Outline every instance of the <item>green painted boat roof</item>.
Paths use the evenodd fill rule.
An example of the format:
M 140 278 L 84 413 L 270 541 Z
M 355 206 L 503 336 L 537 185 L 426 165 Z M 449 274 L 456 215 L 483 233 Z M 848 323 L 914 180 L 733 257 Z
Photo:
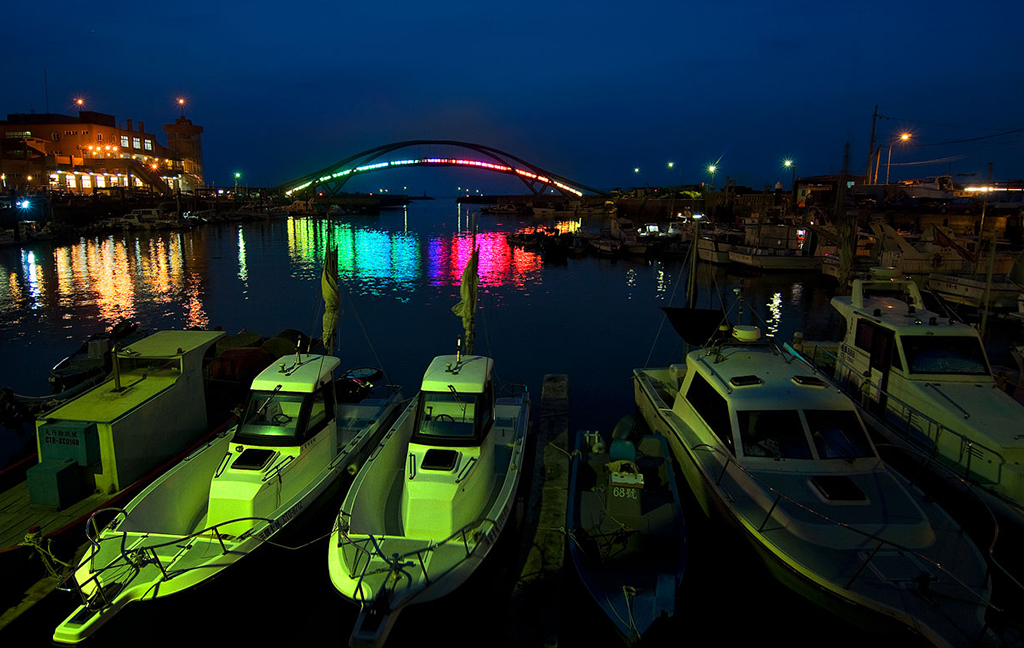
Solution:
M 143 339 L 139 340 L 120 350 L 121 355 L 140 357 L 169 357 L 187 354 L 198 349 L 204 349 L 211 343 L 227 335 L 222 331 L 178 330 L 166 330 L 157 332 Z

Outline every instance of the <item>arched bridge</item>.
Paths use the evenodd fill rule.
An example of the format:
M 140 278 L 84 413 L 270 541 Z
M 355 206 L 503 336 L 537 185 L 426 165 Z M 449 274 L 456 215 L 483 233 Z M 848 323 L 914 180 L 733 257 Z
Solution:
M 449 166 L 478 169 L 510 175 L 519 179 L 536 196 L 552 188 L 564 195 L 582 196 L 584 192 L 605 196 L 603 192 L 542 169 L 504 151 L 479 144 L 449 140 L 411 140 L 381 146 L 364 151 L 317 171 L 279 186 L 278 190 L 289 196 L 303 195 L 319 191 L 329 195 L 336 195 L 350 178 L 360 174 L 387 169 L 404 168 L 419 166 Z M 437 148 L 446 147 L 458 147 L 473 152 L 477 156 L 461 157 L 446 155 L 424 155 L 402 159 L 394 159 L 388 154 L 411 147 Z M 386 157 L 391 159 L 379 161 Z

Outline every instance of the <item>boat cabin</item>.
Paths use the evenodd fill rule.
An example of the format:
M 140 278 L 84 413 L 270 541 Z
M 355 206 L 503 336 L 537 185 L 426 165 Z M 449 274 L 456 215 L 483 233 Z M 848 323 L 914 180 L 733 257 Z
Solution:
M 208 426 L 203 377 L 203 360 L 215 353 L 215 344 L 225 333 L 206 331 L 160 331 L 118 350 L 114 359 L 112 377 L 89 391 L 45 414 L 37 422 L 38 464 L 27 471 L 31 503 L 53 509 L 63 509 L 94 493 L 114 493 L 130 485 L 198 439 Z
M 339 445 L 337 428 L 334 373 L 341 361 L 332 356 L 302 354 L 295 357 L 283 357 L 278 363 L 263 370 L 254 380 L 246 408 L 219 470 L 211 480 L 207 526 L 221 523 L 220 532 L 239 535 L 253 526 L 256 518 L 266 517 L 299 492 L 338 455 Z
M 435 357 L 425 373 L 418 399 L 414 429 L 409 443 L 402 502 L 403 531 L 406 536 L 442 540 L 477 518 L 492 495 L 495 477 L 494 444 L 490 432 L 494 423 L 493 360 L 482 356 L 461 356 L 448 355 Z
M 335 417 L 335 390 L 333 372 L 341 364 L 337 357 L 303 355 L 287 369 L 284 363 L 269 367 L 259 374 L 254 380 L 245 411 L 234 438 L 235 443 L 265 446 L 300 446 L 325 428 Z
M 723 450 L 742 463 L 765 465 L 763 460 L 784 462 L 786 470 L 821 472 L 820 460 L 838 459 L 847 462 L 863 459 L 876 460 L 877 455 L 853 403 L 832 389 L 806 365 L 781 356 L 770 345 L 755 343 L 750 327 L 736 327 L 747 344 L 729 345 L 716 355 L 709 355 L 704 349 L 687 355 L 687 371 L 672 409 L 685 420 L 692 419 L 687 412 L 691 407 L 721 444 Z
M 491 379 L 493 360 L 480 356 L 465 356 L 456 364 L 456 356 L 438 356 L 431 364 L 425 374 L 419 396 L 413 442 L 428 445 L 451 446 L 466 446 L 479 445 L 486 436 L 494 422 L 493 413 L 494 400 Z
M 893 270 L 877 268 L 870 279 L 854 280 L 851 296 L 834 297 L 831 304 L 843 315 L 841 334 L 840 363 L 836 370 L 839 381 L 865 387 L 874 402 L 884 404 L 886 392 L 904 396 L 903 386 L 909 381 L 964 381 L 994 384 L 989 363 L 979 334 L 973 327 L 925 309 L 918 285 L 911 280 L 898 278 Z

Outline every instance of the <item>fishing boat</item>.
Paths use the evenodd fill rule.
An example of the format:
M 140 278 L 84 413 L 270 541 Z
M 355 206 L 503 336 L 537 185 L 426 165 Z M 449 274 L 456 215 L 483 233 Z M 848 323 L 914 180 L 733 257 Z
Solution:
M 771 224 L 758 222 L 746 225 L 743 243 L 732 245 L 728 252 L 728 258 L 731 263 L 747 266 L 759 270 L 818 270 L 821 266 L 822 256 L 815 254 L 809 229 L 805 226 L 790 224 Z
M 730 264 L 729 252 L 735 245 L 742 245 L 744 238 L 744 232 L 739 230 L 721 229 L 712 229 L 700 233 L 696 243 L 700 261 L 720 265 Z
M 796 348 L 834 380 L 835 384 L 855 400 L 867 422 L 893 444 L 915 454 L 922 453 L 937 460 L 931 464 L 938 475 L 967 480 L 998 515 L 1018 525 L 1024 525 L 1024 436 L 1020 435 L 1024 406 L 1001 389 L 993 374 L 978 329 L 952 318 L 926 309 L 919 286 L 890 268 L 874 268 L 870 278 L 854 280 L 851 295 L 834 297 L 831 304 L 843 317 L 839 343 L 804 343 Z
M 93 512 L 125 502 L 149 482 L 219 430 L 216 426 L 228 423 L 209 416 L 203 360 L 213 354 L 213 346 L 226 334 L 218 331 L 167 331 L 158 331 L 115 352 L 110 376 L 105 381 L 37 415 L 33 430 L 37 453 L 3 472 L 6 488 L 0 495 L 0 564 L 6 592 L 26 592 L 2 618 L 10 620 L 55 588 L 62 565 L 83 541 L 76 532 Z
M 492 358 L 460 353 L 435 357 L 424 374 L 420 391 L 373 451 L 356 476 L 342 504 L 331 535 L 328 564 L 331 581 L 343 597 L 361 606 L 349 643 L 353 646 L 378 646 L 384 642 L 400 612 L 409 605 L 438 599 L 462 585 L 491 551 L 508 520 L 522 472 L 531 401 L 523 385 L 505 397 L 495 392 Z M 463 317 L 468 350 L 472 350 L 472 322 L 476 301 L 476 266 L 478 253 L 475 249 L 462 277 L 462 300 L 453 310 Z
M 333 377 L 341 362 L 334 356 L 298 353 L 264 370 L 253 382 L 245 412 L 239 423 L 203 445 L 141 492 L 98 534 L 91 523 L 87 528 L 90 547 L 73 573 L 83 603 L 56 628 L 52 639 L 59 644 L 76 644 L 91 636 L 128 603 L 173 595 L 208 580 L 250 554 L 296 518 L 347 471 L 359 465 L 397 415 L 400 395 L 395 392 L 384 398 L 357 398 L 355 402 L 335 403 L 339 396 L 366 392 L 362 379 L 346 374 L 337 385 Z
M 146 336 L 146 332 L 139 329 L 138 324 L 128 319 L 122 319 L 107 331 L 90 336 L 76 351 L 61 360 L 51 369 L 49 379 L 54 394 L 65 392 L 77 385 L 92 378 L 101 379 L 107 375 L 111 368 L 111 358 L 110 351 L 115 345 L 125 346 Z
M 610 436 L 594 431 L 582 431 L 577 434 L 571 471 L 567 515 L 570 554 L 584 586 L 629 646 L 635 644 L 659 618 L 674 615 L 675 594 L 682 581 L 687 560 L 685 527 L 668 444 L 664 436 L 656 435 L 635 436 L 633 416 L 626 416 L 618 423 Z
M 25 478 L 0 496 L 6 504 L 0 512 L 0 550 L 17 547 L 31 527 L 37 527 L 44 538 L 84 518 L 130 488 L 165 461 L 199 441 L 208 430 L 202 369 L 204 355 L 225 333 L 214 331 L 159 331 L 116 352 L 112 376 L 99 385 L 39 417 L 35 424 L 39 460 L 26 471 Z
M 967 646 L 986 635 L 985 615 L 990 600 L 990 581 L 982 555 L 961 528 L 941 507 L 880 460 L 853 403 L 816 375 L 815 368 L 792 353 L 761 340 L 756 326 L 725 327 L 709 344 L 687 354 L 684 364 L 634 370 L 635 401 L 651 430 L 666 436 L 691 490 L 707 515 L 720 515 L 752 544 L 775 576 L 802 595 L 848 619 L 882 629 L 887 625 L 909 628 L 939 646 Z

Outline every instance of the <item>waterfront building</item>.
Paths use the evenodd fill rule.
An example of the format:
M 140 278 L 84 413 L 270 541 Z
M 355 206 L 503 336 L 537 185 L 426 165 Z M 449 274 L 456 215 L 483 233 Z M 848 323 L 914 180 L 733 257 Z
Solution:
M 79 111 L 78 117 L 51 113 L 8 114 L 6 121 L 0 121 L 0 186 L 27 191 L 49 190 L 85 194 L 90 194 L 119 189 L 146 190 L 163 195 L 192 190 L 203 185 L 201 135 L 204 129 L 182 116 L 163 128 L 168 138 L 168 146 L 162 145 L 152 133 L 147 132 L 142 121 L 136 126 L 130 118 L 124 125 L 116 123 L 115 116 L 92 111 Z

